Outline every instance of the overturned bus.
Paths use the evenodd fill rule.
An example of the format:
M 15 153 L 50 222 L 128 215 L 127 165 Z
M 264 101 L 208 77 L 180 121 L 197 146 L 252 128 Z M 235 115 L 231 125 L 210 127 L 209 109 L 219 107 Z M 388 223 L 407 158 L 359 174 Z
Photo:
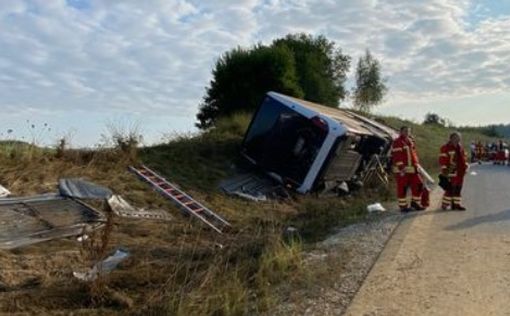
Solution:
M 332 108 L 273 92 L 269 92 L 253 117 L 242 143 L 241 153 L 252 165 L 283 185 L 300 193 L 318 192 L 323 193 L 341 189 L 347 191 L 362 185 L 372 177 L 378 177 L 382 181 L 386 181 L 384 167 L 392 141 L 397 135 L 396 131 L 386 126 L 350 111 L 336 108 Z

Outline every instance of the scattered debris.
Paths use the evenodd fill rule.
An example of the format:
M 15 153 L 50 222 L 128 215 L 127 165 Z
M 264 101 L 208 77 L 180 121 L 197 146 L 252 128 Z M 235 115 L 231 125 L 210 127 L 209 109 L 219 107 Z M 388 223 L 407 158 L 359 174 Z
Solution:
M 350 192 L 348 184 L 344 181 L 338 186 L 338 189 L 346 193 L 349 193 Z
M 220 183 L 220 187 L 225 193 L 243 198 L 251 201 L 260 202 L 266 201 L 270 198 L 276 199 L 281 198 L 288 198 L 289 196 L 282 185 L 270 178 L 250 172 L 239 174 L 231 178 L 225 180 Z
M 11 192 L 1 185 L 0 186 L 0 198 L 9 196 L 11 193 Z
M 129 218 L 144 219 L 162 220 L 166 221 L 170 221 L 172 218 L 170 214 L 163 210 L 153 210 L 137 209 L 131 205 L 124 199 L 118 195 L 112 195 L 107 201 L 111 209 L 117 216 Z
M 380 157 L 375 153 L 370 159 L 368 163 L 366 164 L 365 169 L 362 173 L 362 176 L 360 180 L 361 185 L 378 185 L 379 183 L 383 185 L 388 185 L 389 181 L 388 176 Z
M 59 191 L 62 196 L 83 199 L 108 199 L 113 194 L 111 190 L 88 181 L 81 179 L 59 179 Z
M 130 167 L 129 170 L 148 183 L 158 192 L 178 205 L 184 212 L 197 218 L 219 233 L 231 226 L 226 220 L 181 190 L 175 185 L 171 183 L 161 176 L 147 167 L 142 165 L 140 168 Z
M 53 194 L 19 198 L 8 198 L 0 199 L 0 249 L 10 249 L 54 239 L 83 235 L 85 231 L 90 231 L 101 227 L 105 221 L 104 217 L 101 213 L 84 203 L 77 200 L 70 199 Z
M 375 203 L 367 206 L 367 211 L 370 212 L 383 212 L 387 210 L 383 207 L 381 203 Z
M 85 241 L 89 239 L 89 236 L 85 234 L 84 235 L 77 237 L 77 241 L 80 242 L 81 242 Z
M 110 255 L 105 259 L 95 264 L 89 271 L 85 272 L 73 272 L 74 277 L 84 281 L 92 281 L 96 279 L 100 275 L 107 274 L 114 270 L 123 260 L 124 260 L 131 255 L 128 252 L 121 249 L 117 249 L 114 254 Z
M 242 198 L 256 202 L 263 202 L 267 201 L 267 197 L 264 195 L 260 194 L 256 196 L 252 195 L 240 191 L 236 191 L 232 193 L 232 194 L 241 198 Z

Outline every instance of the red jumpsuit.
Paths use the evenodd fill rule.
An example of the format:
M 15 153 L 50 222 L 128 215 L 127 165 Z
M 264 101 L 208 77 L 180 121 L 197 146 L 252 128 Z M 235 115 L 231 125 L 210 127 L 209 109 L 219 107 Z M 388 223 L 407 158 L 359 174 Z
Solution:
M 505 149 L 504 145 L 501 141 L 498 145 L 497 150 L 495 161 L 496 164 L 502 164 L 504 165 L 506 160 Z
M 412 201 L 421 207 L 421 201 L 423 189 L 423 183 L 417 171 L 417 166 L 419 165 L 419 161 L 414 140 L 408 137 L 400 136 L 399 138 L 395 139 L 392 145 L 392 157 L 393 171 L 396 177 L 398 201 L 399 206 L 402 210 L 408 208 L 407 193 L 408 188 L 410 187 L 412 192 Z
M 451 184 L 449 190 L 445 191 L 443 198 L 442 205 L 444 209 L 448 208 L 450 206 L 454 207 L 462 205 L 461 194 L 464 179 L 468 166 L 465 150 L 461 145 L 455 145 L 449 142 L 442 146 L 440 152 L 439 163 L 443 174 L 448 176 Z

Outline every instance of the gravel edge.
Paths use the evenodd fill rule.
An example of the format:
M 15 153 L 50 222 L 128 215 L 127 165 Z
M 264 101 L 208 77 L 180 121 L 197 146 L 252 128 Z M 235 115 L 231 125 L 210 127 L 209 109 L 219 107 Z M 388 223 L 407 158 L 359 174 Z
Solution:
M 382 214 L 375 214 L 365 222 L 354 224 L 340 229 L 325 240 L 318 243 L 304 255 L 305 267 L 315 271 L 319 270 L 326 271 L 326 278 L 322 277 L 318 278 L 305 288 L 296 289 L 292 291 L 292 295 L 275 309 L 271 311 L 271 315 L 340 315 L 345 311 L 363 283 L 368 274 L 403 217 L 400 213 L 392 212 L 387 212 Z

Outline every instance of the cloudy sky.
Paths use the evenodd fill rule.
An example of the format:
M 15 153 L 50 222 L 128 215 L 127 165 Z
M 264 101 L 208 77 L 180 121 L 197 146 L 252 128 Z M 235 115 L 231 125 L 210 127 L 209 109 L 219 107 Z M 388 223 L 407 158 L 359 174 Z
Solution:
M 49 142 L 64 134 L 72 134 L 74 146 L 97 144 L 109 121 L 121 126 L 139 122 L 147 142 L 158 141 L 164 133 L 192 131 L 198 106 L 211 77 L 211 69 L 219 55 L 235 46 L 249 46 L 257 42 L 268 43 L 273 39 L 294 32 L 325 34 L 356 60 L 368 47 L 381 61 L 391 91 L 378 112 L 420 120 L 428 111 L 434 111 L 460 124 L 510 123 L 510 1 L 502 0 L 219 0 L 212 1 L 191 0 L 0 0 L 0 137 L 5 138 L 7 129 L 14 129 L 10 137 L 31 137 L 28 126 L 35 123 L 37 134 L 45 122 L 53 129 L 38 136 Z

